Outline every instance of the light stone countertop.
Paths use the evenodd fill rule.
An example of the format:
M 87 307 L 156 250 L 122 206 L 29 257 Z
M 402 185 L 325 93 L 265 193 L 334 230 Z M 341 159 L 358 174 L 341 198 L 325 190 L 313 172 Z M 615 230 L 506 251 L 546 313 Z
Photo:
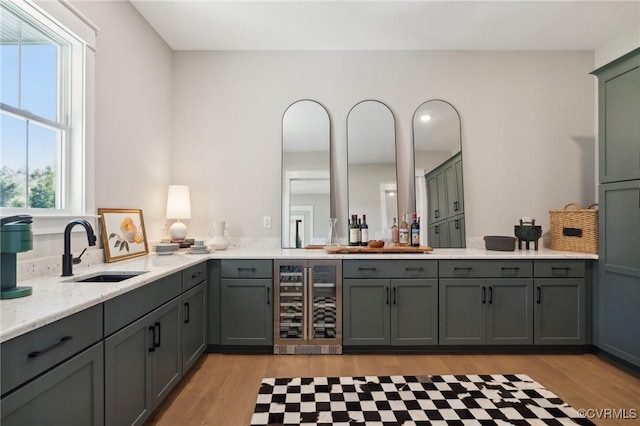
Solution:
M 591 254 L 557 251 L 542 248 L 538 251 L 532 250 L 520 250 L 505 252 L 480 249 L 436 249 L 432 252 L 421 254 L 330 254 L 322 250 L 245 248 L 237 248 L 203 254 L 193 254 L 183 251 L 167 256 L 159 256 L 154 253 L 140 257 L 114 263 L 100 263 L 85 268 L 77 269 L 75 277 L 61 277 L 57 275 L 48 275 L 18 282 L 18 286 L 32 286 L 33 294 L 26 297 L 0 301 L 0 342 L 6 341 L 152 282 L 158 279 L 209 259 L 462 259 L 546 259 L 567 260 L 571 259 L 598 260 L 598 255 Z M 149 271 L 136 277 L 117 283 L 82 283 L 72 281 L 104 271 Z

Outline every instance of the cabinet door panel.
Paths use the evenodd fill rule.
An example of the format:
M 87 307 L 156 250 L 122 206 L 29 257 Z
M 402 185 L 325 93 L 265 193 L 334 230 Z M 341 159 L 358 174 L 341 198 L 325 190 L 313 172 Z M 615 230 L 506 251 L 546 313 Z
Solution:
M 390 345 L 390 284 L 388 279 L 344 279 L 343 284 L 343 342 L 345 346 L 354 345 Z
M 603 349 L 640 367 L 640 287 L 638 283 L 640 277 L 605 271 L 603 275 L 605 281 L 603 290 L 604 302 L 604 311 L 601 318 L 603 330 Z
M 536 344 L 585 344 L 585 279 L 573 279 L 537 279 L 535 283 L 535 293 L 534 332 Z
M 181 298 L 178 298 L 173 301 L 161 307 L 154 312 L 153 325 L 156 329 L 157 344 L 152 355 L 152 373 L 153 407 L 155 409 L 163 399 L 178 382 L 182 375 L 182 305 Z
M 437 279 L 404 279 L 400 280 L 391 280 L 392 295 L 391 314 L 391 345 L 417 345 L 438 344 L 437 334 L 438 330 L 437 323 L 438 302 L 437 291 Z
M 74 357 L 6 397 L 0 402 L 1 422 L 3 426 L 46 425 L 84 426 L 104 424 L 103 361 L 103 344 L 100 343 Z
M 600 174 L 601 182 L 608 182 L 640 178 L 640 120 L 637 119 L 640 115 L 640 57 L 636 57 L 631 63 L 620 68 L 614 76 L 607 78 L 600 82 L 601 111 L 600 118 L 601 133 L 603 135 L 600 152 Z
M 449 240 L 449 245 L 446 247 L 453 248 L 462 248 L 466 245 L 464 225 L 464 215 L 453 217 L 447 220 L 447 225 Z
M 487 298 L 487 344 L 533 344 L 533 309 L 532 305 L 533 283 L 531 279 L 518 279 L 514 280 L 487 280 L 487 287 L 488 291 Z
M 203 282 L 190 290 L 183 295 L 183 373 L 187 371 L 205 350 L 207 343 L 207 282 Z
M 433 248 L 448 247 L 449 241 L 449 232 L 446 219 L 435 224 L 429 225 L 428 230 L 428 245 Z
M 439 287 L 439 344 L 484 344 L 486 340 L 486 310 L 484 300 L 486 301 L 486 286 L 483 280 L 469 279 L 441 279 Z
M 432 175 L 427 175 L 427 191 L 429 202 L 429 218 L 428 222 L 430 223 L 441 220 L 446 219 L 446 207 L 447 209 L 446 200 L 445 177 L 443 172 L 441 171 Z
M 235 345 L 273 345 L 273 324 L 272 279 L 222 279 L 221 308 L 221 336 L 222 344 Z
M 609 267 L 640 270 L 640 220 L 640 181 L 633 181 L 601 185 L 600 190 L 600 198 L 602 205 L 599 227 L 607 232 L 602 232 L 600 243 L 603 255 L 599 258 L 604 261 L 604 267 Z
M 151 386 L 150 379 L 151 369 L 149 351 L 152 345 L 151 332 L 148 327 L 150 314 L 137 321 L 111 336 L 105 340 L 105 424 L 114 426 L 131 425 L 141 425 L 148 416 L 152 410 Z

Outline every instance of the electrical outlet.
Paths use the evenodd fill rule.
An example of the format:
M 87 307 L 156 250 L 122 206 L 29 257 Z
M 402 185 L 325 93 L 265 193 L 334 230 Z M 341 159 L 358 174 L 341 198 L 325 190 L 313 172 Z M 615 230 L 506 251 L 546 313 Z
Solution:
M 263 227 L 266 228 L 271 228 L 272 224 L 271 216 L 264 216 L 263 219 Z

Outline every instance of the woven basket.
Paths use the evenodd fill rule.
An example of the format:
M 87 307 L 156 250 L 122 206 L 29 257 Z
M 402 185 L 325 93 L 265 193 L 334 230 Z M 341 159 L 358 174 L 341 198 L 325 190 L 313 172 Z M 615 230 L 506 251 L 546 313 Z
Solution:
M 598 204 L 592 204 L 586 209 L 582 209 L 580 205 L 576 203 L 569 203 L 561 210 L 550 210 L 550 249 L 555 250 L 598 254 L 598 210 L 595 208 Z M 571 210 L 570 207 L 576 207 Z

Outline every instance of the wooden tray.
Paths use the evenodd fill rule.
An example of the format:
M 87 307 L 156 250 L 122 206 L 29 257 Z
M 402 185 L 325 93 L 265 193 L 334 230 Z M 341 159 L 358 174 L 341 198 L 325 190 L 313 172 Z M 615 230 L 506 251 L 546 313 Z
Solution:
M 366 246 L 328 246 L 324 248 L 328 253 L 337 254 L 358 253 L 362 254 L 375 253 L 424 253 L 433 251 L 433 248 L 426 246 L 413 247 L 409 246 L 388 246 L 380 248 L 374 248 Z

